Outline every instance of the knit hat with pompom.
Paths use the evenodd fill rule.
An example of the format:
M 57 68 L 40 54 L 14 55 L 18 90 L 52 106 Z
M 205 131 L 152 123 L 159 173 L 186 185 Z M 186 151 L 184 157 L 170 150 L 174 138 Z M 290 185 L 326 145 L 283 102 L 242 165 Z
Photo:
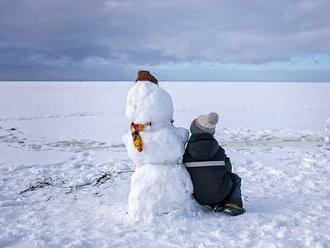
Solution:
M 217 113 L 213 112 L 210 113 L 205 115 L 202 115 L 193 120 L 193 121 L 190 127 L 190 130 L 192 134 L 197 133 L 209 133 L 213 135 L 214 135 L 215 131 L 216 124 L 218 123 L 219 118 Z

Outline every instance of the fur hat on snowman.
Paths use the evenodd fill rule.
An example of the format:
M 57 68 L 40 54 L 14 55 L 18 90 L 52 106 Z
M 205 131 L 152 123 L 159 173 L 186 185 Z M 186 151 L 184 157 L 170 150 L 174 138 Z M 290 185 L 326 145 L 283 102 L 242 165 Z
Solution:
M 137 72 L 137 76 L 135 82 L 142 81 L 148 81 L 153 83 L 158 84 L 158 80 L 148 71 L 144 70 L 140 70 Z

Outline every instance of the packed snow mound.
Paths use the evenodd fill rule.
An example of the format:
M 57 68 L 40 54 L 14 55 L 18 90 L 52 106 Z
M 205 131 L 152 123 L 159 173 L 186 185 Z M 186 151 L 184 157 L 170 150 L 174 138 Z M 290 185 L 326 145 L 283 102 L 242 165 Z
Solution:
M 327 146 L 329 146 L 330 148 L 330 117 L 327 121 L 325 129 L 324 145 Z
M 152 164 L 149 164 L 136 169 L 136 170 L 131 179 L 131 190 L 129 196 L 129 207 L 128 212 L 131 219 L 136 220 L 142 219 L 147 220 L 152 220 L 153 217 L 159 216 L 173 212 L 177 212 L 177 214 L 184 214 L 196 207 L 192 199 L 193 186 L 188 173 L 183 165 L 181 164 L 166 165 L 166 164 L 156 166 Z
M 185 145 L 187 141 L 189 134 L 188 130 L 183 128 L 178 128 L 171 124 L 167 126 L 159 129 L 155 127 L 151 126 L 147 128 L 142 132 L 140 132 L 143 142 L 143 151 L 139 152 L 133 145 L 133 139 L 130 131 L 123 136 L 123 141 L 127 149 L 129 157 L 137 167 L 141 165 L 150 163 L 154 164 L 167 163 L 181 163 L 182 157 L 184 153 Z
M 153 123 L 160 122 L 170 122 L 173 118 L 173 113 L 174 111 L 171 97 L 166 91 L 159 86 L 153 83 L 145 81 L 138 81 L 129 91 L 127 96 L 126 109 L 126 115 L 129 120 L 133 122 L 141 124 L 145 124 L 149 122 Z

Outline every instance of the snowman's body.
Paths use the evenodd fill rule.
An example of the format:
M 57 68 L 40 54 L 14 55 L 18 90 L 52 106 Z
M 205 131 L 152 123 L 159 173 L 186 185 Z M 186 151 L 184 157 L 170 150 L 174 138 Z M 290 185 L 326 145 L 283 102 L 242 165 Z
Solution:
M 173 106 L 171 98 L 167 92 L 157 85 L 149 82 L 137 82 L 129 92 L 127 97 L 126 114 L 129 120 L 137 124 L 143 124 L 150 123 L 140 134 L 143 141 L 143 149 L 140 153 L 134 145 L 130 129 L 123 137 L 129 155 L 136 167 L 131 179 L 131 185 L 128 205 L 128 212 L 130 217 L 134 219 L 147 218 L 172 212 L 173 211 L 188 211 L 192 209 L 194 205 L 192 198 L 193 186 L 189 175 L 181 161 L 184 151 L 184 147 L 188 137 L 188 130 L 175 127 L 171 122 L 173 118 Z

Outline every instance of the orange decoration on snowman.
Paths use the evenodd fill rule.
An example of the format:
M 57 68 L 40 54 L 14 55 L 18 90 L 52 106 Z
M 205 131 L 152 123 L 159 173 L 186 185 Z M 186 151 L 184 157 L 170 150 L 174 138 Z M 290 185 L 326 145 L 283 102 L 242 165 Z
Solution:
M 136 149 L 140 152 L 144 151 L 143 150 L 143 142 L 142 138 L 140 134 L 141 131 L 142 133 L 147 126 L 151 126 L 151 123 L 143 124 L 135 124 L 133 121 L 130 126 L 132 136 L 133 140 L 133 143 Z

